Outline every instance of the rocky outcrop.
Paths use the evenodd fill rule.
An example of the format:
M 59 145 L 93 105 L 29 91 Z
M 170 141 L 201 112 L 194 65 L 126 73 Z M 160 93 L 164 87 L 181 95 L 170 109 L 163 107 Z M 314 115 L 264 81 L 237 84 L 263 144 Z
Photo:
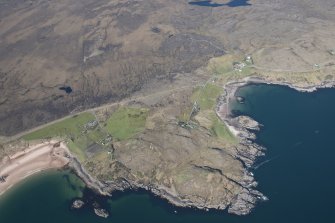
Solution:
M 235 118 L 238 124 L 243 128 L 249 129 L 252 130 L 259 131 L 260 129 L 260 124 L 258 122 L 247 116 L 239 116 Z
M 94 213 L 98 216 L 103 218 L 107 218 L 109 215 L 108 211 L 105 209 L 100 207 L 100 205 L 96 202 L 94 202 L 93 205 Z
M 71 208 L 75 209 L 79 209 L 83 207 L 85 205 L 84 201 L 80 200 L 81 199 L 77 199 L 75 200 L 74 200 L 71 206 Z
M 96 215 L 100 217 L 107 218 L 109 216 L 108 212 L 104 209 L 94 208 L 94 211 Z
M 258 191 L 254 190 L 249 190 L 245 189 L 240 193 L 238 195 L 234 201 L 233 201 L 231 206 L 228 209 L 228 213 L 239 215 L 245 215 L 250 213 L 250 209 L 251 211 L 259 200 L 263 200 L 264 201 L 268 199 L 263 195 L 263 194 Z

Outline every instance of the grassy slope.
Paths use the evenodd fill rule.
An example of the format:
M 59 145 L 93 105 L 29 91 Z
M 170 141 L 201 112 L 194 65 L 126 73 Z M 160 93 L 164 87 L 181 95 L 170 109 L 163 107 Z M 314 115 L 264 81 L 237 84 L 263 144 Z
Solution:
M 111 116 L 107 121 L 106 129 L 109 134 L 111 134 L 114 139 L 121 140 L 129 139 L 130 138 L 145 128 L 145 125 L 146 119 L 148 115 L 148 109 L 143 108 L 125 107 L 121 107 L 111 115 Z
M 208 120 L 209 124 L 206 124 L 206 127 L 212 131 L 214 136 L 221 140 L 225 141 L 227 143 L 233 144 L 237 143 L 235 138 L 230 132 L 223 122 L 222 123 L 216 115 L 215 111 L 216 101 L 219 96 L 223 93 L 223 88 L 212 83 L 208 83 L 203 87 L 197 87 L 194 92 L 192 96 L 192 101 L 198 103 L 200 107 L 200 111 L 197 115 L 197 119 Z M 200 125 L 203 123 L 199 123 Z
M 80 161 L 82 162 L 86 160 L 86 156 L 85 152 L 81 149 L 79 147 L 76 143 L 70 140 L 67 143 L 69 149 L 72 153 L 76 155 L 76 156 L 79 160 Z
M 221 94 L 223 90 L 222 87 L 220 87 L 216 85 L 208 83 L 203 87 L 197 87 L 192 96 L 192 100 L 193 102 L 196 101 L 200 107 L 201 110 L 205 110 L 214 108 L 216 104 L 217 97 Z
M 237 142 L 237 140 L 232 134 L 221 120 L 215 115 L 216 116 L 212 118 L 213 122 L 212 130 L 217 137 L 224 140 L 228 143 L 232 144 L 236 144 Z

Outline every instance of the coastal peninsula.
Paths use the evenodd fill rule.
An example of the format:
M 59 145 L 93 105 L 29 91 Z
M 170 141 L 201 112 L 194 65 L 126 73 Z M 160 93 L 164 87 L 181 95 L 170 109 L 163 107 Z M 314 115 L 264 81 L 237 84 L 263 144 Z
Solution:
M 239 87 L 252 83 L 261 83 L 286 85 L 301 91 L 312 91 L 322 87 L 333 87 L 335 78 L 334 27 L 334 16 L 330 1 L 272 2 L 245 1 L 245 5 L 210 1 L 206 4 L 197 2 L 153 0 L 141 1 L 83 1 L 67 0 L 63 2 L 17 0 L 1 3 L 0 12 L 0 81 L 1 93 L 0 98 L 0 159 L 2 163 L 0 169 L 0 193 L 18 181 L 34 172 L 50 168 L 70 168 L 91 188 L 100 194 L 112 196 L 114 191 L 145 189 L 177 206 L 226 210 L 231 214 L 245 215 L 251 212 L 258 202 L 268 200 L 257 188 L 257 182 L 252 172 L 252 168 L 258 158 L 265 155 L 267 149 L 254 143 L 256 131 L 262 128 L 261 124 L 247 116 L 234 117 L 231 113 L 231 102 L 244 100 L 236 98 L 235 93 Z

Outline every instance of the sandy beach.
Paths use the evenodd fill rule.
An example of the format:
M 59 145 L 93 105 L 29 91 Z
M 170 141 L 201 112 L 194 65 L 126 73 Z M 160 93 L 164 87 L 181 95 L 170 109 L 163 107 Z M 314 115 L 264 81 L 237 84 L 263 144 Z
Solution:
M 61 168 L 68 164 L 69 160 L 68 155 L 69 153 L 65 143 L 56 141 L 52 141 L 46 142 L 30 146 L 25 149 L 24 150 L 8 156 L 3 159 L 0 163 L 0 195 L 7 191 L 11 187 L 25 178 L 31 175 L 44 170 L 51 169 L 56 169 Z

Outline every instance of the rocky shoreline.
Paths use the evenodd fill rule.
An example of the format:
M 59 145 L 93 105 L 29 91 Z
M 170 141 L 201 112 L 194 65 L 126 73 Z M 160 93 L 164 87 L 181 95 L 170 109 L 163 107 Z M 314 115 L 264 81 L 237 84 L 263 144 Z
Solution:
M 255 131 L 259 131 L 261 126 L 258 122 L 247 116 L 241 116 L 233 117 L 230 113 L 229 103 L 234 99 L 240 103 L 244 103 L 244 99 L 235 95 L 238 89 L 244 86 L 252 84 L 262 84 L 286 86 L 301 92 L 313 92 L 321 88 L 331 88 L 335 86 L 335 82 L 333 81 L 324 82 L 319 85 L 313 85 L 304 87 L 300 87 L 288 82 L 273 81 L 269 81 L 263 78 L 257 77 L 248 77 L 238 81 L 229 82 L 224 86 L 225 92 L 218 100 L 216 112 L 218 116 L 226 125 L 229 129 L 240 141 L 242 147 L 238 148 L 239 152 L 239 158 L 245 165 L 247 170 L 253 166 L 258 157 L 263 156 L 266 149 L 252 141 L 256 139 L 256 135 L 249 130 Z M 259 200 L 268 200 L 263 194 L 256 190 L 252 189 L 257 186 L 257 182 L 253 180 L 253 184 L 249 186 L 250 190 L 238 195 L 236 199 L 228 209 L 228 212 L 239 215 L 244 215 L 249 213 L 254 207 L 255 203 Z
M 261 125 L 250 117 L 244 116 L 233 117 L 230 113 L 229 104 L 232 99 L 235 99 L 235 93 L 238 88 L 246 84 L 243 82 L 234 82 L 228 84 L 224 87 L 225 93 L 218 98 L 216 110 L 217 115 L 225 124 L 233 135 L 239 140 L 239 145 L 236 149 L 237 153 L 236 159 L 240 160 L 245 166 L 245 170 L 247 173 L 242 185 L 244 189 L 235 199 L 228 208 L 228 213 L 239 215 L 245 215 L 250 213 L 255 206 L 257 202 L 269 200 L 268 198 L 260 192 L 256 190 L 257 183 L 253 177 L 253 173 L 249 170 L 254 164 L 257 159 L 258 158 L 265 155 L 265 149 L 259 145 L 255 144 L 252 140 L 256 139 L 256 135 L 249 130 L 255 131 L 259 131 Z
M 228 209 L 228 212 L 237 215 L 245 215 L 250 213 L 258 201 L 264 201 L 268 199 L 260 192 L 254 189 L 258 185 L 254 178 L 252 172 L 246 170 L 253 165 L 257 157 L 264 155 L 264 148 L 254 144 L 247 137 L 241 142 L 241 146 L 238 150 L 238 156 L 234 158 L 238 159 L 245 164 L 246 168 L 244 172 L 244 176 L 242 180 L 235 183 L 241 187 L 241 193 L 227 206 L 224 201 L 221 205 L 212 205 L 209 203 L 204 204 L 196 203 L 190 200 L 181 198 L 169 188 L 161 186 L 140 184 L 130 179 L 123 178 L 122 180 L 116 181 L 110 181 L 102 183 L 102 182 L 93 178 L 83 167 L 75 157 L 72 157 L 69 167 L 74 170 L 77 175 L 83 180 L 86 185 L 97 193 L 107 196 L 112 196 L 112 191 L 122 191 L 130 189 L 134 190 L 139 189 L 144 189 L 163 199 L 165 199 L 173 205 L 180 207 L 187 207 L 191 208 L 193 207 L 204 210 L 213 209 L 224 210 Z M 245 130 L 244 134 L 252 135 Z M 238 130 L 242 132 L 242 127 Z

